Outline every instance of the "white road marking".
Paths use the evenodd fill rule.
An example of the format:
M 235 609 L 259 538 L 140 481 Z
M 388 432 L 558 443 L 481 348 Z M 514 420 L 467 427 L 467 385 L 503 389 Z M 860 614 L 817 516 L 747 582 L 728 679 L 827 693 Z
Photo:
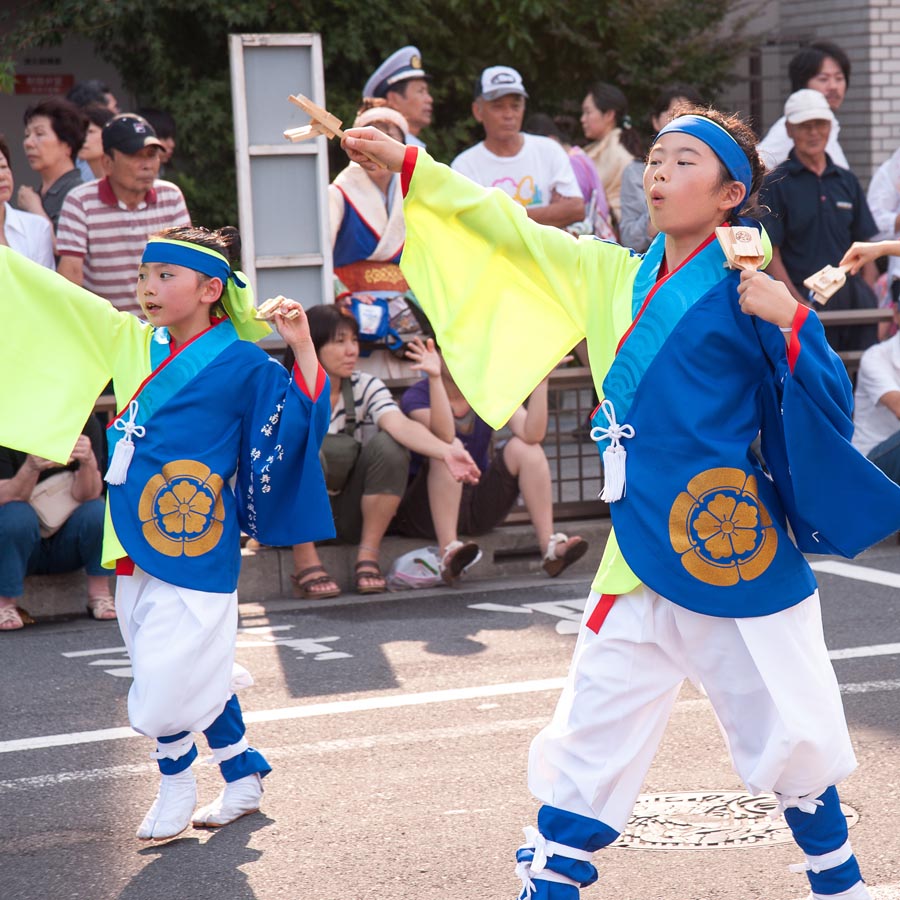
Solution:
M 531 614 L 532 610 L 519 606 L 491 603 L 482 603 L 478 604 L 470 604 L 467 608 L 493 612 L 507 612 L 525 614 Z
M 243 715 L 247 723 L 268 722 L 349 714 L 368 711 L 408 707 L 541 692 L 559 691 L 564 687 L 565 677 L 530 681 L 459 688 L 436 691 L 327 702 L 248 712 Z M 127 727 L 27 738 L 0 742 L 0 753 L 17 752 L 137 737 L 136 733 Z M 900 690 L 900 680 L 881 680 L 865 682 L 842 684 L 840 692 L 850 694 Z M 856 656 L 866 655 L 858 651 L 874 648 L 852 648 Z M 704 699 L 695 701 L 686 700 L 682 703 L 708 703 Z M 109 670 L 111 674 L 124 674 L 124 670 Z M 832 651 L 839 654 L 847 651 Z
M 889 655 L 900 654 L 900 643 L 864 646 L 848 648 L 837 650 L 829 651 L 829 655 L 830 659 L 835 660 L 870 657 Z
M 65 652 L 60 655 L 66 658 L 74 658 L 97 655 L 127 652 L 127 648 L 123 646 L 121 647 L 103 648 L 97 649 Z
M 351 752 L 416 744 L 430 744 L 451 739 L 468 740 L 472 737 L 517 732 L 535 732 L 548 721 L 546 716 L 542 717 L 479 723 L 429 729 L 310 742 L 280 747 L 265 747 L 265 756 L 272 761 L 299 756 L 328 756 L 340 752 Z M 62 784 L 106 780 L 136 776 L 144 777 L 157 766 L 149 761 L 141 764 L 127 764 L 109 767 L 32 776 L 0 781 L 0 792 L 15 790 L 41 790 Z
M 131 665 L 119 668 L 103 670 L 105 673 L 116 677 L 125 678 L 129 678 L 133 677 L 133 671 Z
M 846 694 L 852 694 L 885 691 L 891 691 L 900 689 L 900 679 L 894 679 L 892 680 L 886 680 L 844 684 L 840 686 L 841 693 Z
M 256 635 L 259 639 L 237 640 L 236 647 L 240 650 L 258 648 L 285 647 L 299 652 L 298 661 L 310 656 L 317 661 L 325 661 L 352 658 L 352 654 L 331 648 L 328 643 L 340 640 L 337 636 L 322 637 L 313 639 L 303 638 L 280 637 L 275 633 L 288 631 L 296 627 L 290 624 L 280 626 L 262 626 L 239 629 L 238 634 Z M 102 657 L 87 663 L 93 667 L 102 667 L 115 666 L 116 668 L 103 668 L 104 672 L 115 677 L 132 677 L 132 670 L 126 648 L 120 647 L 67 652 L 62 654 L 65 658 Z M 103 658 L 106 654 L 119 653 L 124 654 L 119 658 Z
M 244 717 L 246 723 L 280 721 L 431 704 L 546 691 L 560 691 L 564 682 L 563 677 L 531 681 L 479 686 L 409 694 L 394 695 L 310 704 L 276 709 L 245 712 Z M 0 753 L 15 752 L 136 737 L 136 733 L 127 727 L 68 734 L 51 735 L 0 742 Z
M 822 560 L 810 564 L 814 571 L 837 575 L 843 577 L 900 589 L 900 574 L 864 566 L 852 564 L 835 560 Z

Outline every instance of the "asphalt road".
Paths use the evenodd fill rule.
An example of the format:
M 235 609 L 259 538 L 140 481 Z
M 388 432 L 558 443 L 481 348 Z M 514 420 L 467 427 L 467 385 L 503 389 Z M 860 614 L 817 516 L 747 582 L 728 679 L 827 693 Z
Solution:
M 238 657 L 257 681 L 242 697 L 251 739 L 273 763 L 261 812 L 216 832 L 189 830 L 171 843 L 146 845 L 133 834 L 155 792 L 157 776 L 150 743 L 127 729 L 128 663 L 116 625 L 78 619 L 0 637 L 0 900 L 208 900 L 355 900 L 359 898 L 512 900 L 518 892 L 511 857 L 537 810 L 524 782 L 528 742 L 550 715 L 571 653 L 588 583 L 533 580 L 464 590 L 392 595 L 368 603 L 280 604 L 267 617 L 259 608 L 245 608 Z M 818 562 L 826 629 L 861 767 L 842 787 L 842 798 L 853 813 L 851 838 L 876 900 L 900 897 L 900 546 L 883 545 L 852 563 Z M 623 900 L 799 900 L 807 895 L 806 879 L 787 870 L 802 857 L 792 843 L 762 838 L 732 846 L 725 829 L 700 849 L 647 849 L 640 839 L 598 855 L 602 881 L 582 896 Z M 710 816 L 677 804 L 741 792 L 707 701 L 688 684 L 684 686 L 644 794 L 666 794 L 676 820 L 704 827 Z M 197 765 L 202 803 L 220 789 L 215 768 Z M 657 830 L 655 847 L 672 841 L 673 827 Z M 681 845 L 697 840 L 690 828 Z

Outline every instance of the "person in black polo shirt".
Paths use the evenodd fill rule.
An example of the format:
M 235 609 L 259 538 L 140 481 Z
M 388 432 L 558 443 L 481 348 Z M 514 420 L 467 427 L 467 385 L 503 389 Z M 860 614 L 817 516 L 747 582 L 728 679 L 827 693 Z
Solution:
M 827 264 L 835 265 L 854 241 L 870 240 L 878 231 L 859 181 L 849 170 L 836 166 L 824 150 L 835 118 L 824 95 L 815 90 L 803 89 L 791 94 L 785 105 L 786 128 L 795 145 L 787 159 L 769 174 L 760 193 L 760 204 L 770 210 L 761 220 L 773 243 L 773 257 L 767 272 L 785 284 L 796 299 L 809 305 L 808 293 L 802 282 Z M 861 275 L 848 277 L 846 285 L 829 300 L 828 309 L 877 308 L 877 299 Z M 828 327 L 826 335 L 834 350 L 862 350 L 877 341 L 877 326 Z

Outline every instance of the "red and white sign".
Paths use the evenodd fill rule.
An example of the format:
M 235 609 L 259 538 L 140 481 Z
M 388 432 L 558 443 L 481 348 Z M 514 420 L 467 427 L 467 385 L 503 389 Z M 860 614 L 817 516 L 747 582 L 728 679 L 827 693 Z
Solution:
M 14 94 L 33 94 L 49 96 L 65 94 L 76 82 L 73 74 L 44 73 L 15 74 L 15 81 Z

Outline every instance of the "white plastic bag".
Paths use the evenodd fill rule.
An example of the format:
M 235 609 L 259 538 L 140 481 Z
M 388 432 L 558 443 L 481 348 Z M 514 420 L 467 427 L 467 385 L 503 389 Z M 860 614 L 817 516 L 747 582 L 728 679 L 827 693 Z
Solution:
M 394 560 L 387 575 L 387 586 L 389 591 L 396 591 L 432 587 L 442 583 L 440 572 L 440 556 L 438 547 L 424 547 L 407 552 Z

